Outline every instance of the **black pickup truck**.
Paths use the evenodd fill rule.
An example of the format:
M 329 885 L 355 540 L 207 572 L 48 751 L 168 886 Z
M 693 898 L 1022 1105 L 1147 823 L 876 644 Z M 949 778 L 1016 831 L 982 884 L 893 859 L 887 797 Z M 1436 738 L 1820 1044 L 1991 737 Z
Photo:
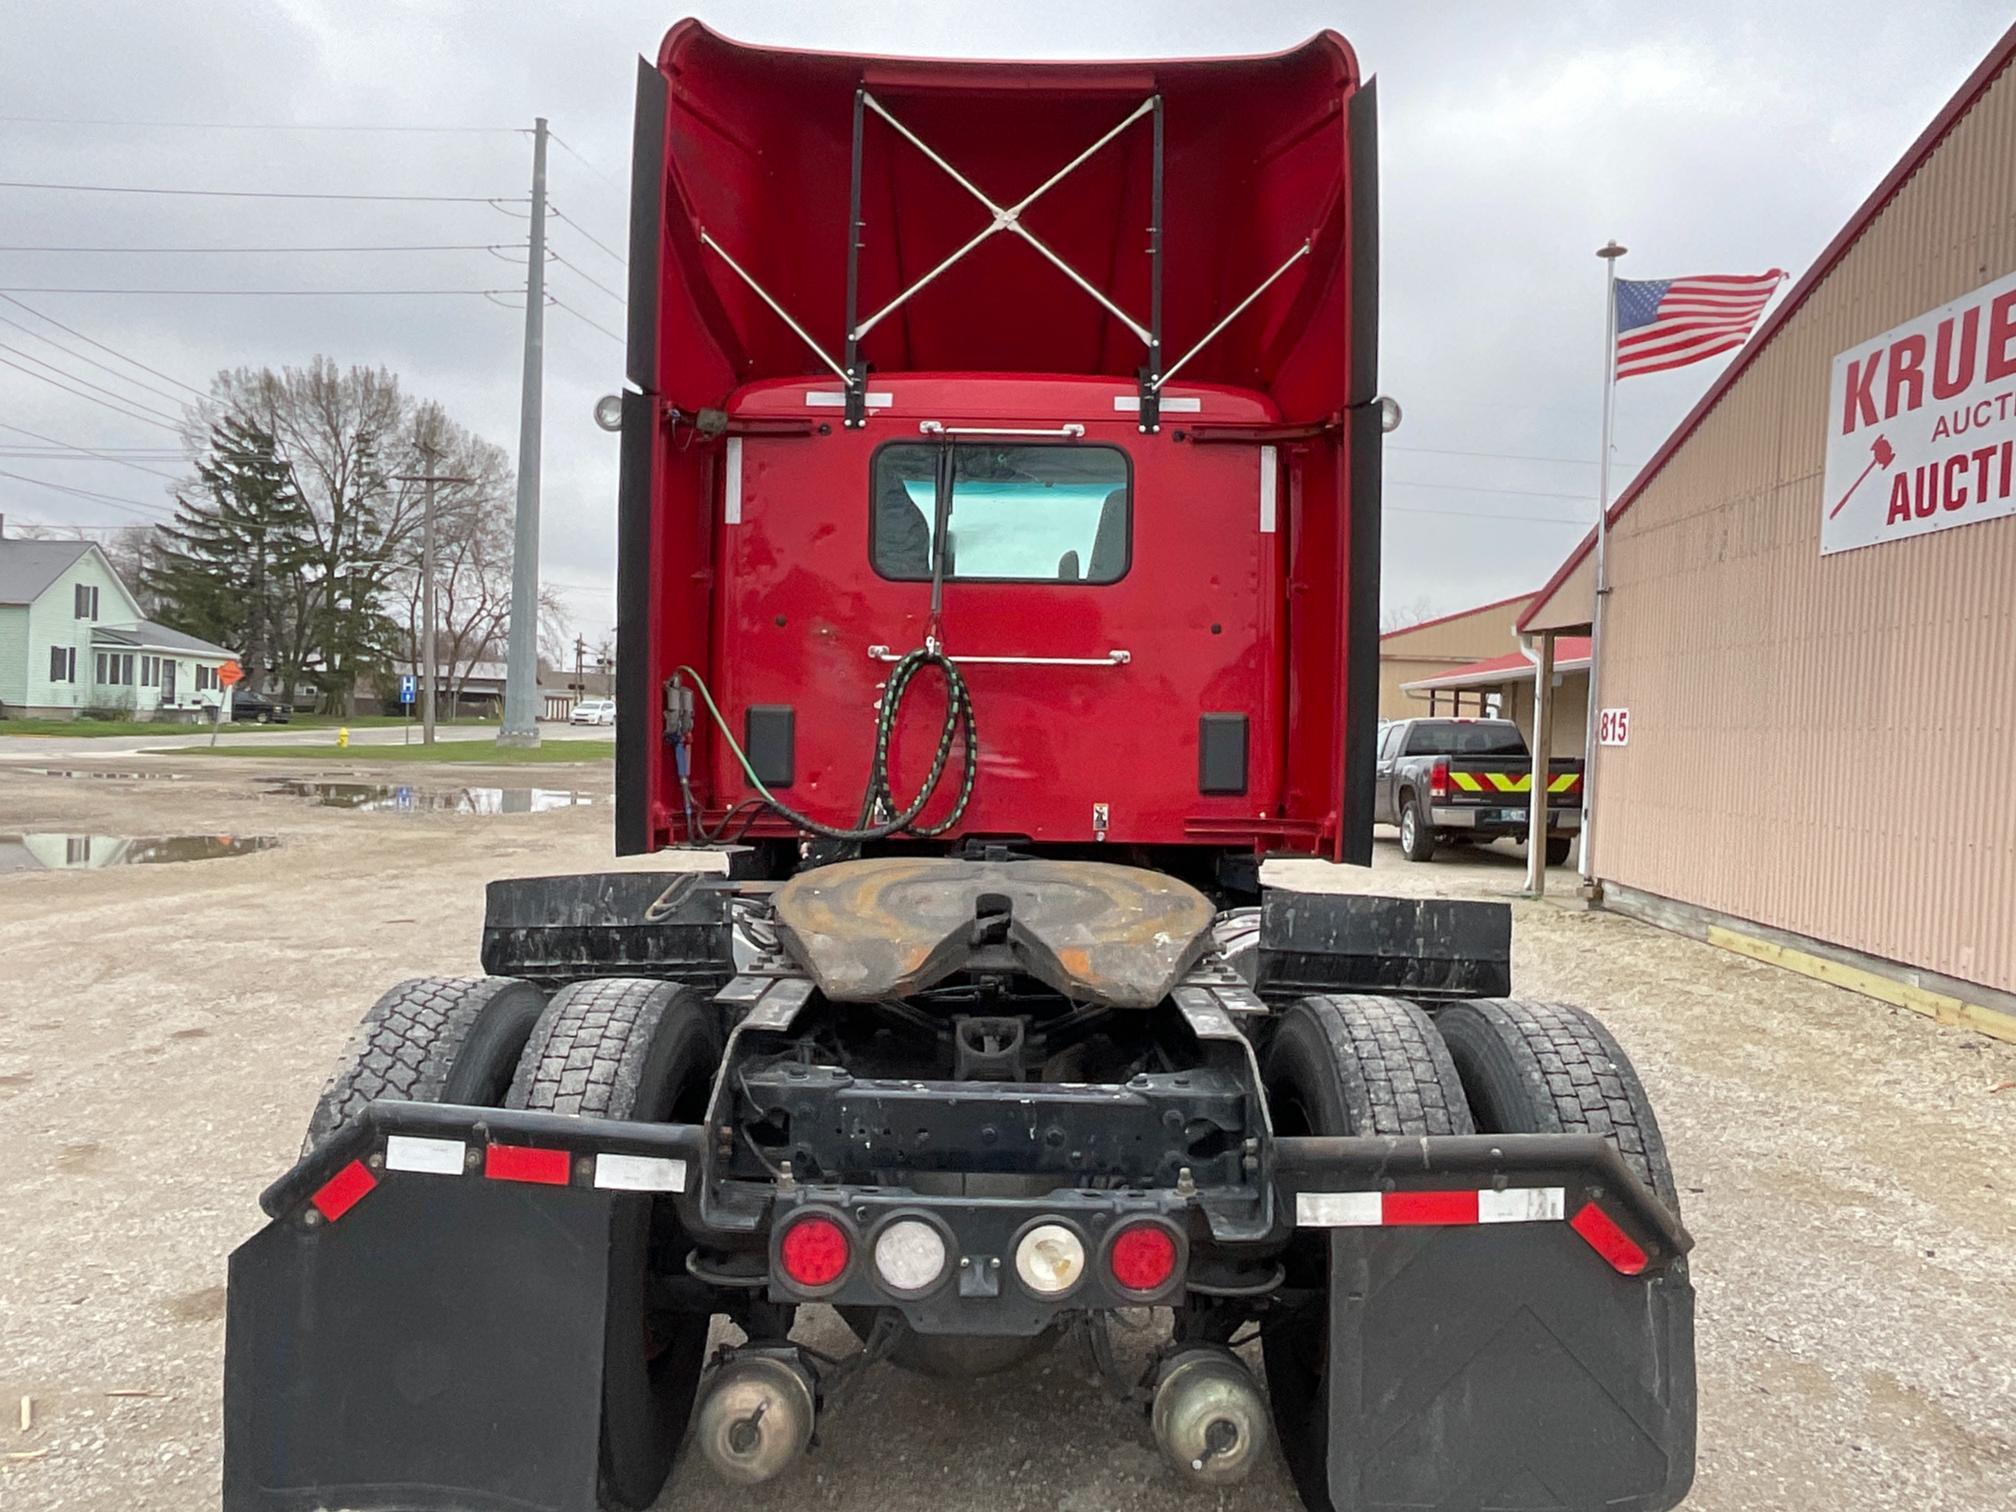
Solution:
M 1444 718 L 1403 719 L 1382 726 L 1377 748 L 1374 820 L 1399 827 L 1402 852 L 1409 861 L 1430 861 L 1439 843 L 1487 842 L 1501 837 L 1528 840 L 1533 759 L 1519 726 L 1511 720 Z M 1579 827 L 1584 762 L 1578 758 L 1555 758 L 1548 765 L 1546 861 L 1551 866 L 1566 862 Z

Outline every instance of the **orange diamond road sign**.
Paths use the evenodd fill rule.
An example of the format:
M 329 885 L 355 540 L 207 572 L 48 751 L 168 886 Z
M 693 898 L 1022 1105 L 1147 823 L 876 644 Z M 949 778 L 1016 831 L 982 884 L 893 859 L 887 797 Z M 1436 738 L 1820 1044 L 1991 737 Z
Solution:
M 226 688 L 232 687 L 244 678 L 245 674 L 241 665 L 235 660 L 230 660 L 221 665 L 218 671 L 219 682 Z

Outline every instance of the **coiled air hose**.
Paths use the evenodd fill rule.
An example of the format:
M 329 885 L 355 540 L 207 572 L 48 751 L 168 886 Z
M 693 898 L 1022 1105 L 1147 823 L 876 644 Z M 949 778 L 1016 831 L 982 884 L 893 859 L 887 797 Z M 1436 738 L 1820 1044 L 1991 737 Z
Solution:
M 946 833 L 961 818 L 973 793 L 977 764 L 977 736 L 973 708 L 967 685 L 952 658 L 929 646 L 909 653 L 892 666 L 881 700 L 868 782 L 856 827 L 833 826 L 798 812 L 775 797 L 761 781 L 700 674 L 688 664 L 675 669 L 693 680 L 720 734 L 740 764 L 758 802 L 803 831 L 826 839 L 855 844 L 887 838 L 900 832 L 926 838 Z M 930 769 L 914 798 L 898 811 L 889 783 L 888 758 L 903 699 L 916 675 L 928 665 L 941 671 L 946 685 L 946 714 Z M 963 745 L 961 781 L 955 803 L 942 819 L 928 823 L 917 822 L 944 777 L 955 738 Z M 887 820 L 870 824 L 878 806 L 893 815 Z

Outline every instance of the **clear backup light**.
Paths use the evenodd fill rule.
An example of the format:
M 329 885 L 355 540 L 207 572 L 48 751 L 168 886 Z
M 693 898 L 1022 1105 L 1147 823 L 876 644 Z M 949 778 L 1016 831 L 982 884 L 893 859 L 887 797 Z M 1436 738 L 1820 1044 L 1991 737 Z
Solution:
M 893 1292 L 918 1293 L 931 1287 L 943 1277 L 947 1269 L 948 1251 L 943 1234 L 933 1224 L 917 1219 L 900 1219 L 886 1226 L 875 1239 L 873 1253 L 875 1268 L 884 1285 Z
M 1087 1269 L 1084 1243 L 1075 1232 L 1061 1224 L 1047 1223 L 1032 1227 L 1017 1244 L 1015 1264 L 1018 1277 L 1029 1290 L 1041 1296 L 1057 1296 L 1069 1291 L 1079 1283 Z
M 601 397 L 596 401 L 593 411 L 595 422 L 602 429 L 612 432 L 621 431 L 623 404 L 621 395 L 609 394 Z

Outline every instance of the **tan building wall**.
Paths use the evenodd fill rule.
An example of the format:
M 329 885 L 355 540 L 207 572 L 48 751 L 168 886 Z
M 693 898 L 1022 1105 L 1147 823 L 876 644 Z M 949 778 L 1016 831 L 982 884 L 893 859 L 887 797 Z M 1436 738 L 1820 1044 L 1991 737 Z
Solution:
M 1554 691 L 1551 755 L 1555 757 L 1580 757 L 1584 755 L 1588 686 L 1587 671 L 1575 670 L 1558 674 L 1563 681 Z M 1531 747 L 1534 727 L 1534 686 L 1531 679 L 1506 686 L 1503 690 L 1503 716 L 1517 720 Z
M 1594 868 L 1603 879 L 1994 988 L 2016 991 L 2016 808 L 2006 777 L 2016 745 L 2016 518 L 1997 519 L 1822 558 L 1819 547 L 1830 366 L 1837 352 L 2016 270 L 2016 71 L 2003 68 L 1614 523 L 1600 702 L 1630 708 L 1630 745 L 1601 752 L 1595 784 Z
M 1531 596 L 1521 595 L 1381 635 L 1379 715 L 1383 720 L 1426 715 L 1426 702 L 1402 691 L 1402 684 L 1455 670 L 1474 662 L 1500 656 L 1517 645 L 1511 628 Z

